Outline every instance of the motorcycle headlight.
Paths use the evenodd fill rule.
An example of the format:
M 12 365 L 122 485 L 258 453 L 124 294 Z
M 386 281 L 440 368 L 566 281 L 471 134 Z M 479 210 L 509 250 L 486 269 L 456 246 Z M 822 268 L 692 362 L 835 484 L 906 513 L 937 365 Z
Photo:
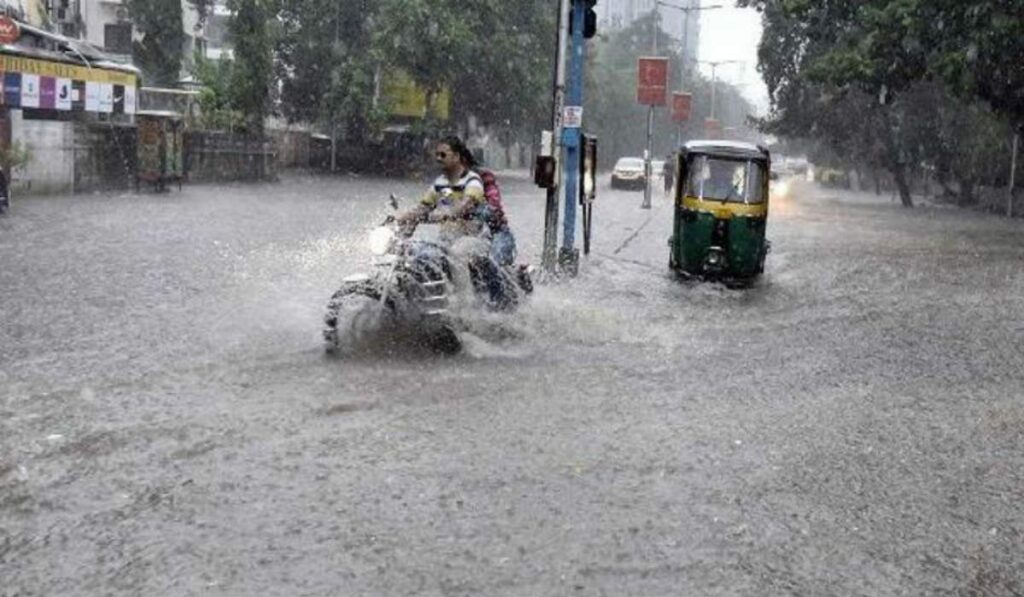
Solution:
M 382 226 L 371 231 L 369 238 L 369 244 L 371 252 L 375 255 L 380 256 L 384 255 L 388 252 L 395 237 L 395 232 L 390 227 Z

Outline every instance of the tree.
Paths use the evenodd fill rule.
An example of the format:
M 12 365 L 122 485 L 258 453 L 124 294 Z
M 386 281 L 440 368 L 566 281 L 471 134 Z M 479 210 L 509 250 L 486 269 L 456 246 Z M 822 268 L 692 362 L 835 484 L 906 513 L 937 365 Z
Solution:
M 774 110 L 772 118 L 777 124 L 776 129 L 807 134 L 817 133 L 838 140 L 849 124 L 838 111 L 840 105 L 855 105 L 870 128 L 870 138 L 862 140 L 872 152 L 870 161 L 882 163 L 893 175 L 904 207 L 913 207 L 908 178 L 908 155 L 900 136 L 903 123 L 893 103 L 897 95 L 924 76 L 926 63 L 920 41 L 909 32 L 917 0 L 877 0 L 821 2 L 762 0 L 739 0 L 740 6 L 754 6 L 763 12 L 764 32 L 759 50 L 759 67 L 767 83 Z
M 273 33 L 271 26 L 277 13 L 275 0 L 228 0 L 227 7 L 233 13 L 228 25 L 234 53 L 234 66 L 231 70 L 232 100 L 233 107 L 243 114 L 246 129 L 253 134 L 262 134 L 265 120 L 271 109 L 271 86 L 273 79 Z
M 929 74 L 944 81 L 953 91 L 962 97 L 977 98 L 987 102 L 995 112 L 1009 119 L 1019 131 L 1024 125 L 1024 63 L 1021 59 L 1024 54 L 1024 15 L 1019 3 L 1002 0 L 976 0 L 969 2 L 954 0 L 914 0 L 918 15 L 912 22 L 912 32 L 926 50 Z
M 492 2 L 472 12 L 472 26 L 474 36 L 471 62 L 456 75 L 456 117 L 465 118 L 471 114 L 485 124 L 498 126 L 509 135 L 508 141 L 530 139 L 550 118 L 551 75 L 553 68 L 553 44 L 556 32 L 556 12 L 547 0 L 524 0 L 520 2 Z
M 370 46 L 370 20 L 374 17 L 376 4 L 365 0 L 338 2 L 327 0 L 298 0 L 283 5 L 280 15 L 282 30 L 276 44 L 278 72 L 282 85 L 282 111 L 289 120 L 314 123 L 332 132 L 338 131 L 353 138 L 362 139 L 379 124 L 380 117 L 374 106 L 374 80 L 378 54 Z
M 880 143 L 867 145 L 875 155 L 860 155 L 860 159 L 880 159 L 892 173 L 905 206 L 911 204 L 906 171 L 913 166 L 933 166 L 942 185 L 951 177 L 957 180 L 961 204 L 973 202 L 973 189 L 982 176 L 1000 176 L 993 150 L 998 151 L 1010 135 L 1000 117 L 1010 120 L 1019 131 L 1024 121 L 1024 64 L 1012 57 L 1024 55 L 1024 19 L 1015 5 L 997 0 L 963 2 L 956 0 L 884 0 L 813 2 L 790 0 L 740 0 L 740 4 L 762 10 L 765 30 L 759 50 L 760 64 L 772 97 L 773 113 L 768 126 L 796 134 L 818 134 L 830 140 L 841 153 L 858 153 L 856 148 L 842 146 L 839 132 L 846 132 L 844 96 L 861 94 L 875 103 L 855 102 L 870 113 L 855 112 L 860 122 L 869 122 Z
M 375 25 L 373 38 L 384 68 L 397 68 L 404 71 L 433 98 L 444 88 L 452 92 L 455 118 L 464 121 L 472 114 L 482 123 L 526 130 L 533 127 L 549 103 L 555 12 L 548 1 L 533 0 L 511 3 L 499 0 L 480 0 L 469 11 L 462 0 L 382 0 Z
M 237 108 L 236 94 L 232 86 L 234 66 L 233 61 L 226 59 L 215 61 L 207 59 L 197 51 L 193 69 L 196 80 L 202 85 L 199 98 L 202 128 L 209 130 L 223 130 L 232 131 L 245 128 L 245 118 Z
M 180 78 L 180 74 L 184 39 L 182 5 L 178 2 L 163 0 L 125 0 L 125 5 L 131 17 L 135 29 L 141 36 L 140 40 L 133 42 L 133 60 L 139 67 L 149 85 L 160 86 L 176 86 Z

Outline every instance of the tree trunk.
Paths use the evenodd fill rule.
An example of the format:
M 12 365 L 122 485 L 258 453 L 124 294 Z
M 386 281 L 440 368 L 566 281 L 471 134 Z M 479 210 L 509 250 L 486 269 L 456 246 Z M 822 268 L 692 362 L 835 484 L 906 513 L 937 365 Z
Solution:
M 901 204 L 905 207 L 910 208 L 914 207 L 910 188 L 907 180 L 906 171 L 906 166 L 899 162 L 891 162 L 887 167 L 893 177 L 899 193 Z
M 976 204 L 976 198 L 974 195 L 975 180 L 968 178 L 961 178 L 959 181 L 958 205 L 963 206 L 970 206 Z
M 904 207 L 910 208 L 914 207 L 911 192 L 907 178 L 907 167 L 899 143 L 898 133 L 890 110 L 883 107 L 884 112 L 882 122 L 885 129 L 883 135 L 887 156 L 887 168 L 893 176 L 896 185 L 899 192 L 901 202 Z

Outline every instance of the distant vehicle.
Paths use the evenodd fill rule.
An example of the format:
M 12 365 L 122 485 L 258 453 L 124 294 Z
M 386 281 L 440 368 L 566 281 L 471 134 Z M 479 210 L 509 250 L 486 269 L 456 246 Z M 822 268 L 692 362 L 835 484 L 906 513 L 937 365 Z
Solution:
M 622 157 L 616 163 L 611 178 L 611 186 L 613 189 L 622 188 L 643 188 L 645 184 L 644 163 L 644 159 L 637 157 Z
M 769 194 L 771 199 L 786 199 L 792 196 L 793 188 L 793 184 L 798 177 L 792 176 L 785 176 L 774 170 L 774 166 L 769 178 Z

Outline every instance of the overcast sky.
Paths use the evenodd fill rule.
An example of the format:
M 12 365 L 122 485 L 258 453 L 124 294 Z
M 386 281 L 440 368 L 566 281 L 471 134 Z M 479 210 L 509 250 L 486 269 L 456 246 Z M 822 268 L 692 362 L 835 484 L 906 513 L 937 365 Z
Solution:
M 732 83 L 740 87 L 743 94 L 752 102 L 759 113 L 764 114 L 768 108 L 767 90 L 757 70 L 757 48 L 762 32 L 760 15 L 752 9 L 735 9 L 733 0 L 701 0 L 703 7 L 721 3 L 725 8 L 697 11 L 702 20 L 699 51 L 699 61 L 742 60 L 744 64 L 718 65 L 717 72 L 718 80 Z M 701 70 L 706 76 L 711 77 L 711 66 L 701 64 Z

